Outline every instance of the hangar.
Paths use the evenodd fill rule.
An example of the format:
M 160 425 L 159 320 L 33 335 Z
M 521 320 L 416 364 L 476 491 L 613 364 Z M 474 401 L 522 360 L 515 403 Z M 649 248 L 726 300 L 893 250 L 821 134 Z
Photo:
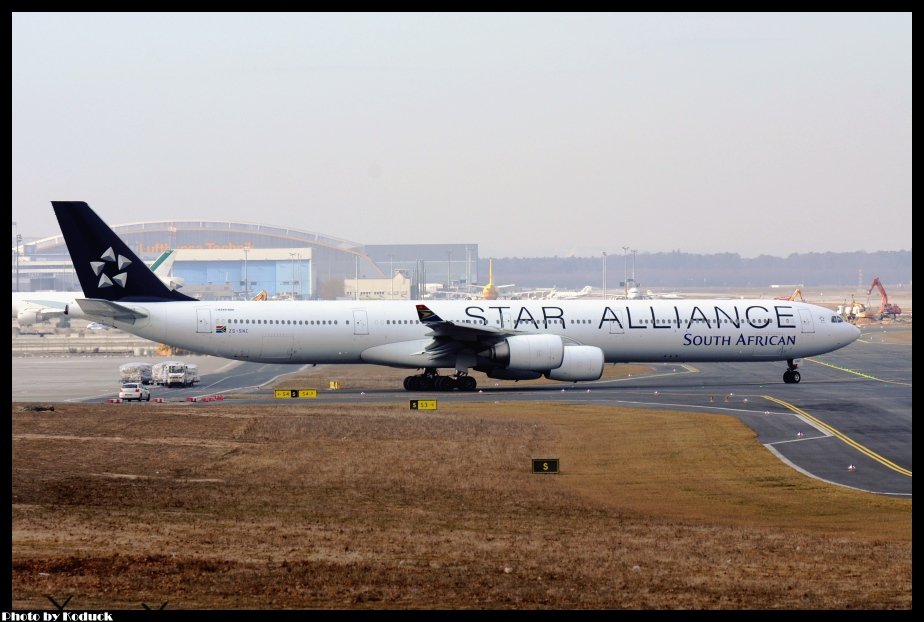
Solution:
M 477 281 L 477 244 L 378 245 L 374 247 L 305 230 L 254 223 L 213 221 L 151 221 L 112 225 L 113 229 L 141 259 L 150 262 L 167 249 L 178 250 L 172 274 L 182 280 L 184 293 L 203 299 L 244 299 L 265 291 L 268 297 L 300 299 L 331 299 L 357 296 L 366 291 L 391 290 L 392 297 L 417 297 L 428 274 L 448 287 Z M 80 289 L 62 234 L 13 245 L 12 291 L 75 291 Z M 394 281 L 394 286 L 369 288 L 355 285 L 367 279 Z

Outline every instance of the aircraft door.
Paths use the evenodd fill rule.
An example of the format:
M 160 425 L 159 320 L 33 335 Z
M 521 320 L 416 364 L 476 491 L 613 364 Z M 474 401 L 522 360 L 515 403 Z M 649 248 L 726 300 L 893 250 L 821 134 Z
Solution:
M 197 308 L 197 333 L 212 333 L 211 317 L 210 308 Z
M 368 335 L 368 323 L 367 312 L 364 310 L 353 310 L 354 328 L 354 335 Z
M 801 324 L 801 329 L 802 333 L 815 333 L 813 319 L 810 311 L 805 309 L 799 309 Z

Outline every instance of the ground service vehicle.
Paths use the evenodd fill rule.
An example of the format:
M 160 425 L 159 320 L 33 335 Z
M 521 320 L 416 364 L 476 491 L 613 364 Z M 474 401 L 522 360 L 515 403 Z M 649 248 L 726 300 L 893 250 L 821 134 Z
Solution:
M 186 387 L 191 386 L 199 380 L 198 375 L 198 366 L 191 364 L 187 364 L 183 362 L 172 362 L 167 364 L 166 368 L 167 386 L 173 387 L 175 386 Z
M 119 393 L 119 398 L 125 401 L 135 400 L 139 401 L 150 401 L 151 396 L 149 390 L 142 383 L 134 382 L 122 383 Z

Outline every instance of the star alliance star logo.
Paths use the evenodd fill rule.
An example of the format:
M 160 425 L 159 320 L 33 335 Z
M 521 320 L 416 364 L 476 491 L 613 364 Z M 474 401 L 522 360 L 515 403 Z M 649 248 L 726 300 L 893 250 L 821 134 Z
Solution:
M 116 256 L 111 246 L 101 256 L 102 261 L 91 261 L 90 264 L 95 274 L 100 277 L 98 288 L 107 288 L 116 285 L 124 288 L 126 284 L 128 275 L 124 270 L 133 262 L 121 255 Z M 111 277 L 106 274 L 106 267 L 116 263 L 117 274 Z

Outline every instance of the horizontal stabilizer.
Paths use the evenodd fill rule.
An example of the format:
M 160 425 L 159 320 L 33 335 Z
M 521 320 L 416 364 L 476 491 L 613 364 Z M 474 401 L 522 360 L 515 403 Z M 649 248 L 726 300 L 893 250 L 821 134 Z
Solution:
M 147 317 L 146 313 L 110 301 L 99 299 L 78 299 L 76 301 L 85 315 L 95 318 L 103 318 L 115 321 L 134 323 L 136 320 Z

